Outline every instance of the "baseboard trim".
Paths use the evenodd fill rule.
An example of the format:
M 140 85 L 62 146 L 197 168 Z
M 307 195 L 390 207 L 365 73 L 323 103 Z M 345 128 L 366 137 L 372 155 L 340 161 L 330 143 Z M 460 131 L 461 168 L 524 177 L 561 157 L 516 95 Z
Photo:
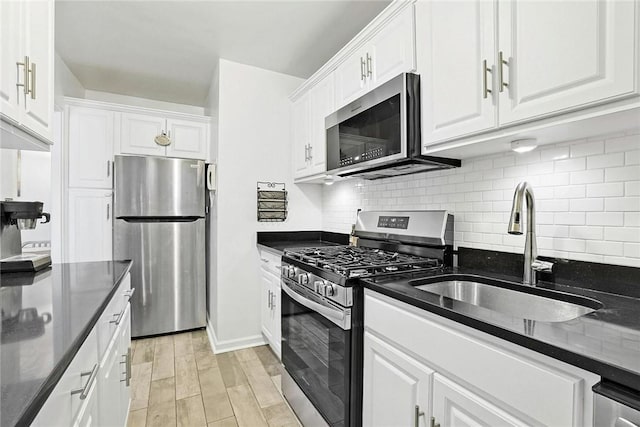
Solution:
M 216 337 L 215 331 L 209 319 L 207 319 L 207 323 L 206 330 L 210 345 L 214 354 L 218 354 L 238 350 L 268 344 L 262 335 L 262 334 L 254 336 L 245 337 L 231 340 L 221 341 Z

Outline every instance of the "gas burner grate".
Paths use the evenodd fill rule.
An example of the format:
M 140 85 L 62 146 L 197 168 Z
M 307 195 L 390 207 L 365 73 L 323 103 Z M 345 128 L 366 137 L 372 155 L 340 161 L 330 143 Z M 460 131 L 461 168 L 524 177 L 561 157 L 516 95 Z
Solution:
M 395 252 L 385 251 L 380 249 L 346 246 L 335 246 L 337 247 L 304 248 L 293 251 L 285 251 L 285 255 L 289 257 L 331 272 L 339 274 L 348 278 L 367 277 L 374 275 L 387 274 L 428 269 L 441 268 L 442 264 L 440 260 Z

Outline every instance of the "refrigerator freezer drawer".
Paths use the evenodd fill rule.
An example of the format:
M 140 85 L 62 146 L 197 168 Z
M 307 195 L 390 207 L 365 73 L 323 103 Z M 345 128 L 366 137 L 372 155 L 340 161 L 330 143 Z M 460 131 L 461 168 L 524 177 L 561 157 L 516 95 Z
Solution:
M 131 271 L 131 284 L 136 290 L 131 301 L 132 307 L 132 337 L 138 337 L 202 327 L 206 326 L 205 277 L 205 218 L 187 222 L 132 222 L 120 219 L 114 221 L 114 259 L 133 259 Z
M 115 217 L 205 217 L 205 166 L 204 161 L 167 158 L 129 156 L 115 156 Z

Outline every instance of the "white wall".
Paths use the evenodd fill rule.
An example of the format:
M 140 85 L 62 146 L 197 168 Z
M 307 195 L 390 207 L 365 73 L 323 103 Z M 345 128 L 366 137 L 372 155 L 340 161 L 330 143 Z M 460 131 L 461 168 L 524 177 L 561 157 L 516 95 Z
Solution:
M 258 253 L 256 247 L 256 232 L 263 230 L 312 230 L 321 228 L 321 188 L 316 185 L 295 186 L 292 181 L 290 103 L 287 96 L 302 83 L 302 79 L 221 59 L 219 63 L 218 136 L 217 160 L 218 166 L 217 217 L 218 226 L 216 235 L 217 249 L 216 274 L 211 304 L 211 323 L 214 330 L 217 348 L 229 347 L 260 339 L 260 289 Z M 258 223 L 256 217 L 256 181 L 285 182 L 289 193 L 289 217 L 285 223 Z
M 373 181 L 357 180 L 343 181 L 323 189 L 323 230 L 348 233 L 359 208 L 366 210 L 385 209 L 446 209 L 455 214 L 455 241 L 457 246 L 521 253 L 524 247 L 524 236 L 509 235 L 506 231 L 515 187 L 521 181 L 527 180 L 533 185 L 536 202 L 537 241 L 539 254 L 572 259 L 640 267 L 640 134 L 620 134 L 591 140 L 571 141 L 547 145 L 529 153 L 520 155 L 511 152 L 463 161 L 463 167 L 456 169 Z
M 85 89 L 60 56 L 56 52 L 55 56 L 54 71 L 54 87 L 55 101 L 56 105 L 61 105 L 61 98 L 64 96 L 68 96 L 78 98 L 85 98 Z
M 115 103 L 120 104 L 139 107 L 172 111 L 177 112 L 196 115 L 204 115 L 206 110 L 202 107 L 161 101 L 119 94 L 86 89 L 84 98 L 92 100 Z

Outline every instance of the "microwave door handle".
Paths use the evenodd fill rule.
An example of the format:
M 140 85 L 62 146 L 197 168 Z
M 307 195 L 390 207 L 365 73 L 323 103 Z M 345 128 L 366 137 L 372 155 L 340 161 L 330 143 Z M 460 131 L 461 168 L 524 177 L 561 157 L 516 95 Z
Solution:
M 306 298 L 288 287 L 284 282 L 281 289 L 291 298 L 295 301 L 304 306 L 320 314 L 328 320 L 346 330 L 350 329 L 351 323 L 347 322 L 348 318 L 343 311 L 331 308 L 315 302 Z

